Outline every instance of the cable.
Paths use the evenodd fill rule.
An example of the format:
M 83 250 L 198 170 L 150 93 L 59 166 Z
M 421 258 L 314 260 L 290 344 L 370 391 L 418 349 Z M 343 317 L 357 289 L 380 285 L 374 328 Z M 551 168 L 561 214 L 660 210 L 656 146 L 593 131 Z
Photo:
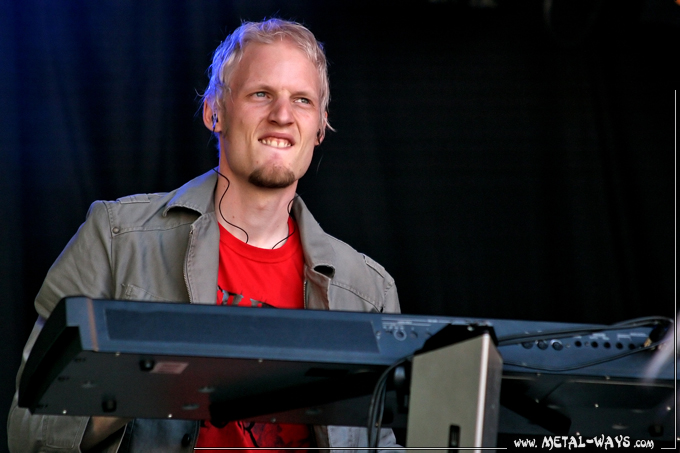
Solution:
M 222 211 L 222 202 L 231 184 L 229 179 L 215 168 L 213 169 L 216 173 L 227 181 L 227 186 L 220 198 L 218 209 L 220 215 L 225 222 L 230 225 L 240 230 L 245 234 L 246 238 L 245 243 L 248 244 L 249 240 L 249 236 L 246 230 L 228 221 L 224 215 Z M 275 249 L 280 243 L 285 242 L 289 238 L 294 235 L 297 230 L 295 221 L 293 224 L 293 228 L 291 232 L 289 229 L 289 234 L 285 237 L 276 243 L 271 249 Z M 292 205 L 294 201 L 298 196 L 296 193 L 295 196 L 289 201 L 287 211 L 289 217 L 291 217 Z
M 643 326 L 664 324 L 668 325 L 672 325 L 675 321 L 671 318 L 655 316 L 650 316 L 646 317 L 642 317 L 624 321 L 610 325 L 613 327 L 617 326 L 626 328 Z
M 673 320 L 665 317 L 647 317 L 643 318 L 637 318 L 610 325 L 591 326 L 587 328 L 569 329 L 563 329 L 534 333 L 529 333 L 519 334 L 498 338 L 498 346 L 506 346 L 514 344 L 520 344 L 524 342 L 545 339 L 549 339 L 562 338 L 577 335 L 585 335 L 604 331 L 619 330 L 627 328 L 654 326 L 662 324 L 672 325 Z
M 223 220 L 230 225 L 240 230 L 245 234 L 246 238 L 245 243 L 248 244 L 249 238 L 248 233 L 242 228 L 228 221 L 224 215 L 222 211 L 222 202 L 230 186 L 230 180 L 224 175 L 215 168 L 212 169 L 220 176 L 224 178 L 227 182 L 227 186 L 225 190 L 221 196 L 219 201 L 218 210 Z
M 367 428 L 368 434 L 368 447 L 376 453 L 379 446 L 379 442 L 385 403 L 385 398 L 387 387 L 387 381 L 394 369 L 406 362 L 412 360 L 413 355 L 409 355 L 395 362 L 386 369 L 379 378 L 374 389 L 369 407 Z
M 641 327 L 653 327 L 650 337 L 643 346 L 635 349 L 607 357 L 587 362 L 582 362 L 574 365 L 562 367 L 556 367 L 538 366 L 506 361 L 503 363 L 513 366 L 541 371 L 556 372 L 571 371 L 613 361 L 637 353 L 655 348 L 664 342 L 661 340 L 656 340 L 651 338 L 656 326 L 671 326 L 674 321 L 670 318 L 652 316 L 654 317 L 643 317 L 625 321 L 610 325 L 596 326 L 585 329 L 563 329 L 538 333 L 517 335 L 499 338 L 498 346 L 502 347 L 524 343 L 530 341 L 535 341 L 569 337 L 577 335 L 585 335 L 597 332 L 610 331 Z
M 296 222 L 294 221 L 291 223 L 293 224 L 293 228 L 286 237 L 276 243 L 271 249 L 275 249 L 281 242 L 284 242 L 289 238 L 295 234 L 296 230 Z M 290 217 L 291 217 L 292 204 L 294 201 L 298 196 L 296 193 L 295 196 L 289 201 L 287 210 L 289 218 Z

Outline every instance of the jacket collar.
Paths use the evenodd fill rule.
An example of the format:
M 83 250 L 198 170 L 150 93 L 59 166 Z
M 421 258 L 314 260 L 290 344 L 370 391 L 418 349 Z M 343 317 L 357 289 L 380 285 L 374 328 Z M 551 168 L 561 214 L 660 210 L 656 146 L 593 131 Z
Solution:
M 328 236 L 321 228 L 310 212 L 301 198 L 298 195 L 293 202 L 292 214 L 297 223 L 300 230 L 301 241 L 304 254 L 304 260 L 308 267 L 330 278 L 334 277 L 335 269 L 335 258 L 336 256 Z
M 309 268 L 326 276 L 332 278 L 335 272 L 335 253 L 328 237 L 314 218 L 300 197 L 296 196 L 292 209 L 292 214 L 299 227 L 305 262 Z M 165 217 L 169 210 L 176 208 L 186 208 L 197 212 L 201 216 L 208 213 L 214 212 L 214 200 L 213 196 L 217 181 L 217 174 L 213 169 L 188 182 L 176 190 L 174 194 L 167 204 L 163 213 Z
M 167 204 L 162 216 L 166 216 L 169 210 L 175 208 L 184 208 L 196 211 L 199 215 L 203 215 L 207 213 L 214 212 L 214 202 L 213 195 L 215 190 L 217 179 L 217 173 L 212 170 L 198 177 L 193 179 L 177 189 L 172 197 Z

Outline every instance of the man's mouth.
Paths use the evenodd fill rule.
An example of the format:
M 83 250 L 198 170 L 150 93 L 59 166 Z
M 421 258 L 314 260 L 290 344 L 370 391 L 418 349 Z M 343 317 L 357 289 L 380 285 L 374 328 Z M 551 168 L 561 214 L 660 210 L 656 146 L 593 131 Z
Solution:
M 259 142 L 263 144 L 277 148 L 285 148 L 290 147 L 293 145 L 288 139 L 269 137 L 259 139 Z

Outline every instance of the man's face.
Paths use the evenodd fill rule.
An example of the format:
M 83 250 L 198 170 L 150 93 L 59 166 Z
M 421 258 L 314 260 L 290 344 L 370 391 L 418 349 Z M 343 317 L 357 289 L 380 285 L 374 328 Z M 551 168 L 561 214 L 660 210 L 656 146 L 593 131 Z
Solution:
M 231 93 L 226 95 L 224 114 L 219 119 L 221 147 L 232 177 L 260 187 L 279 188 L 288 187 L 302 177 L 309 166 L 315 145 L 319 144 L 323 136 L 320 112 L 320 79 L 316 68 L 303 52 L 291 42 L 285 40 L 270 44 L 252 43 L 246 46 L 242 59 L 231 76 Z

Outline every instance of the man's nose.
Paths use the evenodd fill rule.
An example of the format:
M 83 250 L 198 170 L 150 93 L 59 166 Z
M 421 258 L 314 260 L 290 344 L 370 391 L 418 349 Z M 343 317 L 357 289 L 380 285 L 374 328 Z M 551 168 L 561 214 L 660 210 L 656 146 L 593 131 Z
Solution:
M 272 105 L 272 108 L 269 115 L 269 119 L 270 121 L 280 125 L 284 125 L 289 124 L 293 122 L 293 113 L 292 109 L 293 107 L 290 100 L 283 97 L 276 99 Z

